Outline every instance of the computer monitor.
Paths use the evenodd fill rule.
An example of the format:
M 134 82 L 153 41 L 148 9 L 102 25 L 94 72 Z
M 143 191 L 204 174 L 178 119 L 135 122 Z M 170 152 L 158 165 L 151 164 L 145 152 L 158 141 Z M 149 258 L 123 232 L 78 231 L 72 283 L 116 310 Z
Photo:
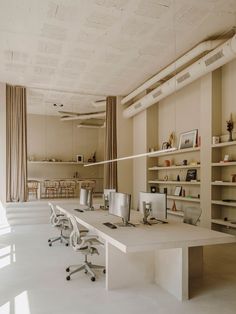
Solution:
M 153 222 L 158 221 L 162 222 L 166 222 L 167 214 L 167 197 L 165 193 L 154 193 L 140 192 L 139 201 L 139 206 L 140 212 L 144 215 L 143 222 L 146 224 L 150 224 L 151 220 Z M 150 216 L 149 220 L 147 220 L 148 216 Z
M 131 224 L 129 223 L 130 217 L 130 211 L 131 199 L 131 194 L 113 192 L 109 194 L 110 195 L 109 214 L 111 214 L 119 217 L 122 218 L 123 224 L 122 222 L 122 226 L 128 226 Z
M 116 192 L 116 190 L 114 189 L 104 189 L 104 195 L 103 193 L 104 199 L 104 209 L 108 209 L 107 210 L 109 209 L 109 205 L 110 193 Z
M 89 188 L 81 188 L 80 191 L 80 205 L 88 206 L 89 209 L 93 209 L 92 203 L 93 189 Z

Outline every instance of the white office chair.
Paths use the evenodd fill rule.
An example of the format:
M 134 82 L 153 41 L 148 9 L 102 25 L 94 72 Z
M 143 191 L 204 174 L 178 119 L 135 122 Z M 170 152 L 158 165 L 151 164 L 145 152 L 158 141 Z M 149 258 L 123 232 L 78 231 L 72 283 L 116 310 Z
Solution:
M 184 209 L 184 213 L 183 222 L 189 224 L 193 225 L 197 225 L 197 224 L 200 219 L 201 214 L 202 212 L 201 208 L 193 207 L 187 207 Z
M 93 264 L 90 262 L 88 262 L 88 255 L 92 255 L 95 254 L 99 255 L 99 253 L 97 249 L 94 245 L 103 245 L 103 243 L 99 241 L 97 236 L 93 235 L 83 235 L 80 231 L 77 224 L 76 220 L 74 216 L 70 216 L 69 218 L 72 225 L 72 232 L 70 236 L 70 244 L 74 250 L 79 252 L 85 256 L 85 259 L 82 265 L 71 265 L 66 268 L 66 271 L 71 273 L 66 277 L 67 281 L 71 279 L 71 275 L 82 270 L 84 270 L 87 275 L 88 272 L 91 276 L 91 281 L 95 281 L 96 276 L 92 269 L 102 269 L 104 274 L 105 272 L 105 267 L 103 266 Z M 76 267 L 74 270 L 70 272 L 70 268 L 73 268 Z
M 50 222 L 52 226 L 58 228 L 60 231 L 60 236 L 51 238 L 48 239 L 49 245 L 51 247 L 53 242 L 59 241 L 67 246 L 69 245 L 69 234 L 67 235 L 63 234 L 63 231 L 67 230 L 71 230 L 71 225 L 69 220 L 65 215 L 61 213 L 57 213 L 52 203 L 49 202 L 48 204 L 50 208 L 51 211 Z

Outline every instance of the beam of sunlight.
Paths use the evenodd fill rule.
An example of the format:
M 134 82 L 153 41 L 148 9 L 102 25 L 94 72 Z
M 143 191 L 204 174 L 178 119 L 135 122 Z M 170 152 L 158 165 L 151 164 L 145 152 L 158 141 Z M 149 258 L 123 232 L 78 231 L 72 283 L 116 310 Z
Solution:
M 15 297 L 14 304 L 15 309 L 15 313 L 13 314 L 30 314 L 30 310 L 29 305 L 28 295 L 27 291 L 23 291 L 22 293 Z
M 6 212 L 6 210 L 3 205 L 1 201 L 0 202 L 0 225 L 4 225 L 2 224 L 9 226 L 7 219 Z
M 11 232 L 11 227 L 8 226 L 10 225 L 1 225 L 0 228 L 0 235 L 3 235 Z
M 10 302 L 8 302 L 6 303 L 1 306 L 0 307 L 0 314 L 10 314 Z

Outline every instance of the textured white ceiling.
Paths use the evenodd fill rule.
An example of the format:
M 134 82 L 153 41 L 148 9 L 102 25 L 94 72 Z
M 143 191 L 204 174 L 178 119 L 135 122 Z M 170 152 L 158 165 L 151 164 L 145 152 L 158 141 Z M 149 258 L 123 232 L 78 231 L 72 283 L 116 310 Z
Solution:
M 55 108 L 52 109 L 52 102 L 63 103 L 65 110 L 95 110 L 91 105 L 91 100 L 100 99 L 99 95 L 125 95 L 186 51 L 198 43 L 210 37 L 220 35 L 236 25 L 236 0 L 19 0 L 0 0 L 0 81 L 45 89 L 46 91 L 29 89 L 28 98 L 29 112 L 55 114 Z M 77 93 L 97 95 L 97 97 L 81 96 Z M 73 93 L 52 92 L 52 90 L 77 92 Z

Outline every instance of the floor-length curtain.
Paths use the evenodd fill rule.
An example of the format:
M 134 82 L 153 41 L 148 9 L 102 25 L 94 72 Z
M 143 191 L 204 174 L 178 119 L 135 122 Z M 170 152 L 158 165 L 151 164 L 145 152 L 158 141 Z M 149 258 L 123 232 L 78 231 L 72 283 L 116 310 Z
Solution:
M 105 160 L 109 160 L 118 158 L 117 157 L 117 141 L 116 118 L 116 97 L 112 96 L 108 96 L 106 100 L 106 122 L 105 145 Z M 112 162 L 104 165 L 104 188 L 111 189 L 116 189 L 117 191 L 117 162 Z
M 7 167 L 6 171 L 7 179 L 7 201 L 10 202 L 27 201 L 27 127 L 26 104 L 26 89 L 23 87 L 7 85 L 6 88 L 6 139 L 7 144 L 6 151 L 6 159 Z

